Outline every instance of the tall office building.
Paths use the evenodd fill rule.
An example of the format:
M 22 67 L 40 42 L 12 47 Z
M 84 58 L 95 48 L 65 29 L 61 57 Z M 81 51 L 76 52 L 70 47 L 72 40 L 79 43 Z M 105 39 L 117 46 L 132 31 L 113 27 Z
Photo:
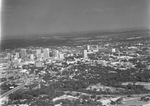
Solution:
M 34 54 L 30 54 L 30 59 L 33 60 L 34 60 Z
M 41 58 L 41 49 L 37 49 L 36 52 L 36 56 L 37 58 Z
M 10 62 L 11 60 L 11 54 L 9 53 L 7 53 L 7 58 Z
M 63 60 L 64 58 L 65 60 L 64 54 L 62 53 L 59 54 L 59 59 Z
M 90 48 L 90 45 L 87 45 L 87 49 L 89 52 Z
M 26 53 L 26 49 L 21 49 L 20 51 L 21 59 L 25 60 L 23 59 L 25 59 L 27 54 Z
M 13 57 L 14 60 L 18 60 L 19 58 L 19 53 L 17 51 L 13 56 Z
M 15 58 L 17 58 L 18 60 L 19 56 L 19 53 L 17 53 L 19 52 L 15 53 Z
M 58 50 L 54 50 L 54 57 L 55 59 L 59 59 L 59 51 Z
M 47 48 L 43 50 L 44 52 L 44 58 L 47 58 L 45 59 L 49 58 L 49 48 Z
M 44 59 L 44 53 L 41 53 L 41 58 L 39 59 Z
M 86 54 L 88 54 L 86 49 L 85 51 L 84 49 L 84 59 L 87 59 L 88 57 L 88 55 Z

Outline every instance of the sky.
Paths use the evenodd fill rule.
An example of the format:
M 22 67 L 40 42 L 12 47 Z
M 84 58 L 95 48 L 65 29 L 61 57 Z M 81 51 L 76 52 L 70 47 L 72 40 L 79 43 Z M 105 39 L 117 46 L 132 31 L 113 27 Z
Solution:
M 115 30 L 135 28 L 145 28 L 149 27 L 150 21 L 149 23 L 150 16 L 149 11 L 150 13 L 149 3 L 150 5 L 150 0 L 3 0 L 2 5 L 2 35 L 8 37 L 12 37 L 17 35 L 22 36 L 27 36 L 43 34 L 59 33 L 76 32 L 87 31 L 110 30 Z

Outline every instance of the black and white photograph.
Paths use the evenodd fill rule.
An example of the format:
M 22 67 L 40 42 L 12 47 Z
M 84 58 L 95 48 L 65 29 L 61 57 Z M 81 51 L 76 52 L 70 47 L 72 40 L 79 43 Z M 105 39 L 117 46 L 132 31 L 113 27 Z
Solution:
M 150 106 L 150 0 L 1 0 L 1 4 L 0 8 L 1 13 L 0 46 L 0 106 Z

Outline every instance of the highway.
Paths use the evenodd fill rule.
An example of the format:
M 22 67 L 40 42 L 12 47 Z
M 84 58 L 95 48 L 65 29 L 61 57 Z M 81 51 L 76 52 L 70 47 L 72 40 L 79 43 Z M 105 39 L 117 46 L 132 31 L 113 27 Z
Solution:
M 0 98 L 2 98 L 9 95 L 9 94 L 13 93 L 18 90 L 24 87 L 24 84 L 22 84 L 18 86 L 13 89 L 6 92 L 1 95 L 0 94 Z
M 27 80 L 26 82 L 10 90 L 6 92 L 1 95 L 0 94 L 0 98 L 2 98 L 11 94 L 24 87 L 30 80 Z
M 25 83 L 18 86 L 14 88 L 13 89 L 6 92 L 1 95 L 0 94 L 0 98 L 2 98 L 11 94 L 22 88 L 28 83 L 30 82 L 30 79 L 27 79 Z M 59 71 L 62 72 L 71 68 L 72 67 L 74 66 L 72 65 L 70 66 L 69 66 L 66 68 Z

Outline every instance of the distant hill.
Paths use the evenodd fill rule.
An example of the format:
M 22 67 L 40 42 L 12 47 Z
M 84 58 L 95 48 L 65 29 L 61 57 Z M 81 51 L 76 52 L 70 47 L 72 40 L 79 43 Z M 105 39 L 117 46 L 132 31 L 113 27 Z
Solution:
M 92 31 L 80 32 L 68 33 L 50 34 L 37 35 L 27 36 L 21 37 L 23 36 L 14 36 L 13 38 L 9 39 L 3 39 L 1 45 L 1 49 L 14 48 L 22 47 L 33 46 L 52 46 L 67 45 L 71 45 L 69 46 L 80 44 L 85 44 L 91 42 L 99 42 L 112 41 L 116 41 L 133 40 L 138 40 L 142 39 L 145 40 L 150 39 L 150 30 L 146 29 L 141 29 L 143 30 L 129 30 L 111 31 Z

